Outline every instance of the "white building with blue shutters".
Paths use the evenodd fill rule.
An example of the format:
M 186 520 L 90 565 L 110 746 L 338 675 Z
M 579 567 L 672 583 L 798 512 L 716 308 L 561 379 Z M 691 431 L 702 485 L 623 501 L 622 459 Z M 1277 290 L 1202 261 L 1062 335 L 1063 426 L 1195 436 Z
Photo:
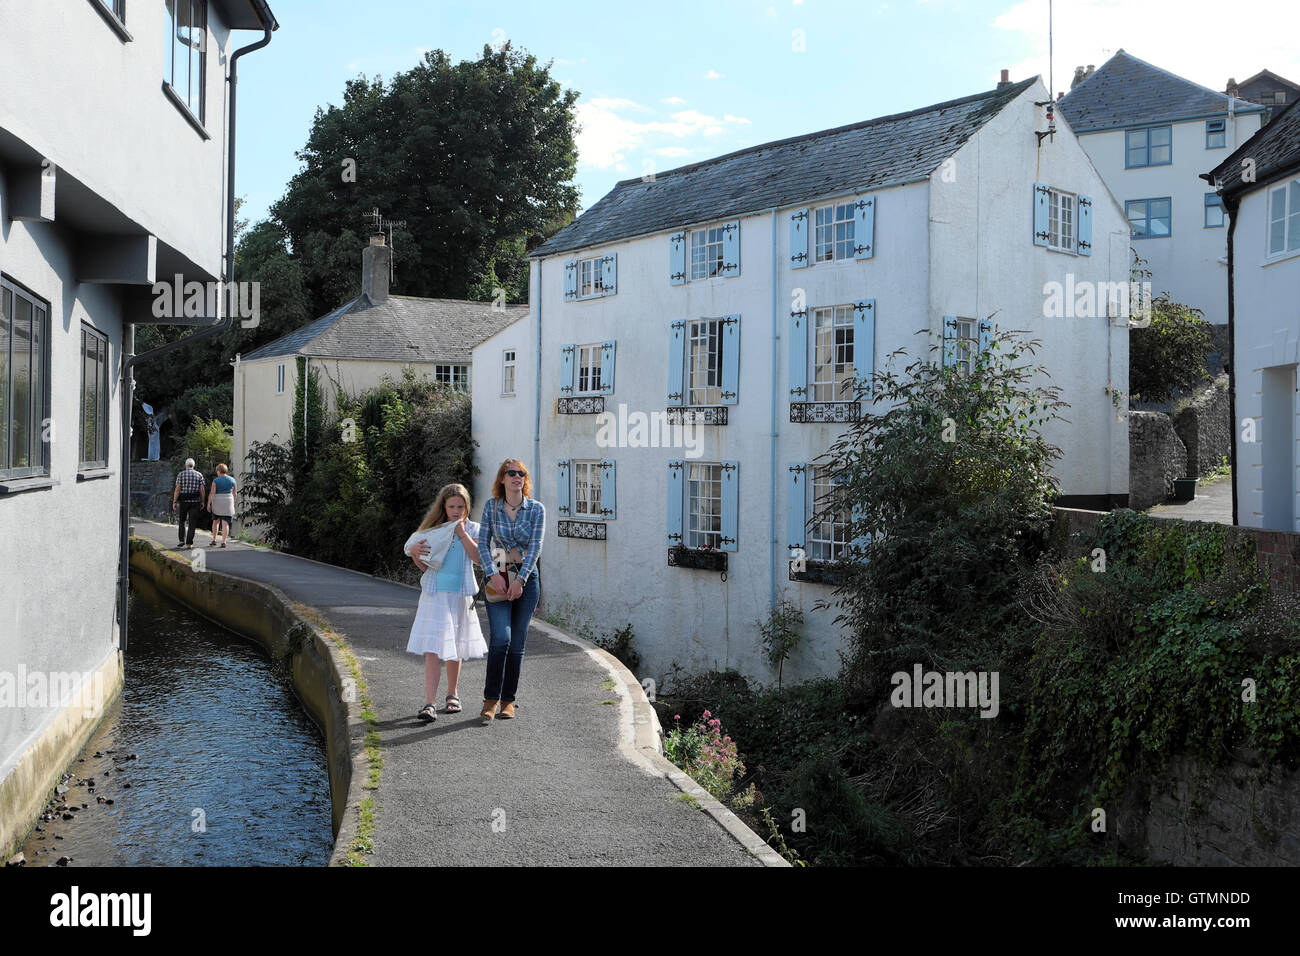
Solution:
M 1300 107 L 1293 103 L 1275 112 L 1269 124 L 1203 177 L 1212 188 L 1217 186 L 1229 215 L 1227 246 L 1231 279 L 1228 304 L 1232 349 L 1232 419 L 1236 429 L 1234 479 L 1234 524 L 1280 531 L 1300 531 L 1300 395 L 1297 391 L 1297 370 L 1300 366 Z
M 1202 310 L 1210 322 L 1221 325 L 1227 323 L 1227 276 L 1225 214 L 1219 195 L 1199 178 L 1206 168 L 1232 152 L 1260 128 L 1266 108 L 1204 87 L 1119 50 L 1101 67 L 1081 81 L 1060 103 L 1060 111 L 1124 210 L 1131 226 L 1133 250 L 1148 264 L 1154 294 L 1168 291 L 1175 300 Z
M 1128 223 L 1075 138 L 1062 128 L 1048 136 L 1044 84 L 1034 79 L 927 108 L 762 145 L 639 180 L 625 181 L 532 254 L 530 327 L 541 352 L 536 388 L 537 495 L 549 509 L 542 569 L 544 601 L 610 629 L 631 623 L 647 677 L 663 678 L 677 665 L 688 671 L 730 667 L 766 683 L 776 677 L 762 660 L 757 622 L 784 595 L 805 609 L 805 641 L 786 666 L 787 678 L 836 672 L 841 639 L 830 611 L 812 607 L 832 595 L 827 571 L 847 546 L 847 521 L 809 521 L 832 477 L 815 464 L 847 422 L 871 411 L 845 399 L 840 383 L 880 367 L 896 351 L 964 365 L 1000 329 L 1025 329 L 1044 343 L 1040 356 L 1071 409 L 1048 437 L 1065 450 L 1057 473 L 1068 502 L 1104 506 L 1127 501 L 1128 436 L 1107 389 L 1127 390 L 1127 321 L 1082 295 L 1128 281 Z M 476 436 L 487 460 L 498 458 L 490 427 Z M 1049 309 L 1051 287 L 1070 290 L 1067 309 Z

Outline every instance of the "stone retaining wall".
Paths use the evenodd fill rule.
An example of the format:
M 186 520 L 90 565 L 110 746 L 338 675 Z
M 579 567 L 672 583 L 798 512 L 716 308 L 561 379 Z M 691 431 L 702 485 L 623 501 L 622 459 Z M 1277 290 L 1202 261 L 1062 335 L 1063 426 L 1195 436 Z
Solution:
M 1176 432 L 1169 416 L 1159 412 L 1129 411 L 1130 472 L 1129 505 L 1136 510 L 1142 510 L 1164 501 L 1173 493 L 1173 479 L 1187 476 L 1187 450 Z
M 1225 457 L 1230 458 L 1233 429 L 1230 419 L 1229 378 L 1222 376 L 1209 387 L 1197 393 L 1190 404 L 1173 416 L 1173 425 L 1186 450 L 1187 477 L 1201 477 L 1207 475 L 1222 463 Z

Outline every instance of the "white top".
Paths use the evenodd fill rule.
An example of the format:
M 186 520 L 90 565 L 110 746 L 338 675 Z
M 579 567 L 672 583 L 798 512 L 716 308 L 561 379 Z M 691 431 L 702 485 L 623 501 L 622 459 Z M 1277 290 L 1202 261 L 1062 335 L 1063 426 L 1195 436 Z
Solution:
M 449 521 L 433 528 L 413 533 L 407 540 L 402 550 L 410 557 L 415 546 L 423 541 L 427 541 L 431 549 L 429 555 L 423 559 L 428 567 L 421 577 L 421 588 L 427 593 L 436 594 L 436 577 L 454 538 L 455 529 L 458 522 Z M 471 560 L 466 562 L 466 567 L 462 593 L 471 596 L 477 593 L 478 585 L 474 575 L 472 556 Z M 477 539 L 480 527 L 479 523 L 466 520 L 466 531 L 472 539 Z

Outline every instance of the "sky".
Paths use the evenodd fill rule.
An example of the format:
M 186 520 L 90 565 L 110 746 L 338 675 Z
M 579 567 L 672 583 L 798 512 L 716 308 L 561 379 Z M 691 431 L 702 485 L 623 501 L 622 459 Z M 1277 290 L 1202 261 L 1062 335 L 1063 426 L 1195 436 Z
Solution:
M 991 89 L 1005 67 L 1014 81 L 1040 74 L 1048 81 L 1049 0 L 662 0 L 651 3 L 494 0 L 268 0 L 281 26 L 269 47 L 241 58 L 236 192 L 247 199 L 243 213 L 258 222 L 301 165 L 294 154 L 304 146 L 316 108 L 341 103 L 345 81 L 359 75 L 388 78 L 417 64 L 426 50 L 442 49 L 455 60 L 476 58 L 485 46 L 507 41 L 552 64 L 552 74 L 564 87 L 578 91 L 578 184 L 582 209 L 591 206 L 620 180 L 666 170 L 761 143 L 909 110 Z M 1053 0 L 1053 89 L 1067 91 L 1076 65 L 1100 65 L 1118 49 L 1218 91 L 1265 68 L 1300 83 L 1300 1 L 1250 0 L 1235 6 L 1206 0 Z

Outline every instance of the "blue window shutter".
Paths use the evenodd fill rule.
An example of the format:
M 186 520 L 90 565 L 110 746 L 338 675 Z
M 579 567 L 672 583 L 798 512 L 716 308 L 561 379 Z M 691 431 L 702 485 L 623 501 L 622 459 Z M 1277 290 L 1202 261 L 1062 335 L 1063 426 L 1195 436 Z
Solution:
M 573 299 L 577 297 L 577 260 L 565 263 L 564 268 L 564 299 Z
M 616 341 L 611 340 L 602 342 L 601 367 L 601 394 L 612 394 L 614 390 Z
M 978 341 L 979 355 L 986 358 L 990 348 L 993 338 L 993 324 L 990 318 L 978 321 Z
M 791 463 L 788 467 L 787 496 L 787 549 L 803 549 L 806 545 L 805 541 L 807 521 L 807 498 L 806 489 L 809 471 L 805 463 Z
M 611 295 L 617 292 L 617 253 L 604 256 L 602 263 L 601 291 L 603 295 Z
M 684 405 L 684 345 L 687 320 L 676 320 L 671 324 L 668 386 L 667 391 L 667 405 L 672 406 Z
M 789 330 L 789 394 L 791 401 L 807 401 L 807 380 L 809 336 L 807 310 L 791 311 Z
M 616 468 L 614 460 L 602 460 L 600 464 L 601 472 L 601 513 L 607 519 L 614 519 L 616 515 L 616 480 Z
M 734 277 L 740 275 L 740 221 L 732 221 L 724 224 L 723 253 L 723 263 L 722 270 L 725 277 Z
M 739 358 L 740 348 L 740 314 L 726 315 L 723 321 L 722 340 L 722 380 L 721 403 L 729 405 L 738 403 Z
M 667 545 L 672 546 L 681 546 L 683 542 L 684 462 L 680 460 L 668 461 L 667 516 Z
M 1090 256 L 1092 252 L 1092 221 L 1093 205 L 1091 197 L 1080 195 L 1078 199 L 1078 228 L 1077 249 L 1078 255 Z
M 810 209 L 802 209 L 791 213 L 789 228 L 789 251 L 791 268 L 805 268 L 808 264 L 808 239 L 810 216 Z
M 670 285 L 676 285 L 686 284 L 686 235 L 684 231 L 671 235 L 670 240 Z
M 1047 246 L 1049 238 L 1049 215 L 1050 191 L 1048 186 L 1036 182 L 1033 187 L 1034 192 L 1033 221 L 1033 243 L 1037 246 Z
M 854 247 L 856 260 L 863 260 L 873 258 L 874 237 L 875 199 L 874 195 L 859 196 L 855 202 L 856 216 Z
M 949 367 L 957 364 L 957 353 L 958 345 L 956 316 L 946 315 L 943 318 L 943 332 L 942 367 Z
M 562 345 L 562 363 L 559 384 L 559 391 L 562 396 L 572 396 L 574 387 L 575 344 Z
M 738 461 L 723 461 L 722 466 L 722 479 L 721 502 L 722 506 L 720 550 L 734 552 L 738 550 Z
M 865 382 L 874 372 L 875 342 L 875 299 L 859 300 L 854 303 L 854 329 L 853 352 L 855 377 Z
M 557 490 L 557 511 L 559 515 L 568 517 L 571 513 L 570 496 L 570 460 L 558 460 Z

